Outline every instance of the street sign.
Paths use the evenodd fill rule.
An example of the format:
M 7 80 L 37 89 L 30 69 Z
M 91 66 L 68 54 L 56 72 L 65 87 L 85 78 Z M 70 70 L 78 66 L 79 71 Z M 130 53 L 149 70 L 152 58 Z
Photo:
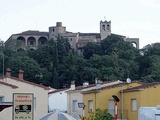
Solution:
M 13 120 L 34 120 L 34 109 L 33 105 L 34 101 L 34 97 L 33 93 L 13 93 Z

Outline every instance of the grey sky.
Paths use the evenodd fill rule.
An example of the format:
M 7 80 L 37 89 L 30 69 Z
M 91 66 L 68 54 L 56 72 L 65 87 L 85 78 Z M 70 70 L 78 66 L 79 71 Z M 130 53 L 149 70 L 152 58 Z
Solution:
M 9 38 L 11 34 L 19 33 L 24 31 L 31 30 L 48 31 L 48 27 L 55 26 L 56 22 L 58 21 L 62 22 L 65 27 L 66 25 L 67 31 L 78 32 L 99 32 L 99 24 L 100 20 L 104 20 L 104 16 L 107 21 L 111 20 L 112 24 L 111 29 L 112 27 L 112 33 L 123 35 L 130 37 L 140 38 L 140 48 L 141 48 L 148 44 L 154 43 L 160 41 L 160 0 L 0 0 L 0 37 L 4 42 Z

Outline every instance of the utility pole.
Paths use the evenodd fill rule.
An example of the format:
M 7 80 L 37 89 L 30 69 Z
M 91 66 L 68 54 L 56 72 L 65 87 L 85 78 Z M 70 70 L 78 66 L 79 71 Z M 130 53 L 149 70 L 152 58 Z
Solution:
M 2 50 L 0 53 L 0 54 L 2 58 L 2 62 L 3 70 L 2 69 L 3 73 L 2 71 L 2 77 L 4 80 L 4 55 Z

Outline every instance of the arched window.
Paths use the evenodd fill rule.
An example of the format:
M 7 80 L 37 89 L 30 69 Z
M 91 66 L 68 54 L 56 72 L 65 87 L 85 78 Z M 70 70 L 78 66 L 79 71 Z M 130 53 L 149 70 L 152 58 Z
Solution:
M 42 45 L 46 43 L 47 42 L 47 38 L 45 37 L 40 37 L 38 40 L 38 45 Z
M 36 39 L 33 37 L 29 37 L 27 41 L 27 45 L 33 47 L 37 46 L 36 45 Z
M 105 30 L 105 25 L 102 25 L 102 30 L 106 31 Z
M 107 25 L 107 29 L 109 32 L 110 28 L 110 25 Z

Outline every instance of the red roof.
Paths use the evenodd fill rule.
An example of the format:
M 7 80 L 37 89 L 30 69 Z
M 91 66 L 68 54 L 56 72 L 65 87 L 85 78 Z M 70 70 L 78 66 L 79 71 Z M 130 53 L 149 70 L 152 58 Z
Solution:
M 49 94 L 51 94 L 59 92 L 64 91 L 70 88 L 65 88 L 63 89 L 57 89 L 48 93 Z
M 85 87 L 84 86 L 78 86 L 75 88 L 75 90 L 82 90 L 87 88 L 90 88 L 96 86 L 96 84 L 91 84 Z M 112 82 L 116 82 L 116 80 L 110 81 L 109 82 L 103 82 L 101 83 L 102 86 L 103 84 L 112 83 Z M 109 86 L 103 87 L 104 90 L 105 88 L 109 88 Z M 118 84 L 118 83 L 115 83 L 114 85 Z M 74 90 L 70 90 L 70 91 L 74 91 Z M 112 86 L 112 85 L 109 85 Z M 120 84 L 120 83 L 119 83 Z M 94 88 L 93 89 L 94 89 Z
M 128 88 L 122 91 L 126 92 L 133 91 L 137 91 L 142 90 L 146 88 L 153 87 L 159 85 L 160 85 L 160 82 L 155 82 L 151 83 L 146 83 L 142 85 L 136 87 Z
M 82 92 L 82 93 L 86 94 L 85 93 L 98 92 L 99 92 L 99 90 L 104 90 L 113 88 L 118 87 L 122 84 L 127 84 L 125 83 L 119 83 L 115 84 L 103 87 L 102 87 L 97 90 L 95 87 L 94 89 Z
M 113 88 L 120 87 L 122 85 L 129 84 L 125 82 L 121 83 L 113 84 L 111 85 L 99 88 L 98 91 L 95 87 L 94 89 L 82 92 L 82 93 L 86 94 L 85 93 L 98 92 L 102 90 L 110 89 Z M 136 80 L 135 82 L 137 82 Z
M 18 88 L 19 87 L 14 85 L 1 81 L 0 80 L 0 84 L 2 84 L 13 88 L 14 89 Z
M 10 78 L 10 79 L 14 79 L 14 80 L 20 81 L 20 82 L 23 82 L 28 84 L 33 85 L 38 87 L 40 87 L 46 90 L 49 90 L 49 87 L 46 87 L 47 86 L 41 85 L 41 84 L 37 84 L 32 82 L 30 82 L 26 80 L 21 80 L 15 77 L 12 76 L 5 76 L 4 78 Z M 9 83 L 6 83 L 6 84 L 9 84 Z M 5 83 L 5 82 L 4 82 Z M 11 85 L 11 84 L 10 84 Z M 14 85 L 13 86 L 14 86 Z

